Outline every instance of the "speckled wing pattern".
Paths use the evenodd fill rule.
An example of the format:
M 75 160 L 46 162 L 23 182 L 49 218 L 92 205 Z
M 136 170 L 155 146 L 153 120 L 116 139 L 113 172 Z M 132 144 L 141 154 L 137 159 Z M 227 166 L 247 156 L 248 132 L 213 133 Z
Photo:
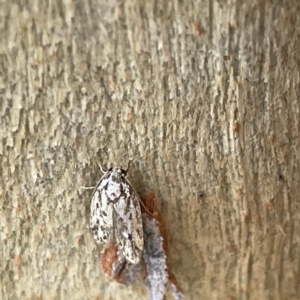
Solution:
M 126 171 L 120 168 L 110 168 L 100 180 L 92 195 L 90 211 L 90 228 L 97 243 L 106 245 L 115 240 L 119 249 L 123 254 L 128 262 L 135 264 L 139 263 L 143 247 L 143 233 L 141 211 L 139 201 L 139 197 L 126 179 Z
M 127 181 L 125 180 L 126 184 L 123 186 L 127 188 L 125 188 L 122 196 L 118 202 L 114 206 L 116 213 L 116 235 L 117 243 L 121 249 L 127 260 L 133 263 L 138 263 L 143 249 L 143 233 L 141 212 L 139 200 L 138 196 Z

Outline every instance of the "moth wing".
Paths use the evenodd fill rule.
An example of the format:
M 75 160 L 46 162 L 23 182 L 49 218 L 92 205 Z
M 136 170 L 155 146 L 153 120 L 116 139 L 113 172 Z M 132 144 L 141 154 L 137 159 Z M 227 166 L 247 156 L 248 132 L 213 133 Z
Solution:
M 124 185 L 124 189 L 122 194 L 118 201 L 114 204 L 116 224 L 116 230 L 115 234 L 117 243 L 120 249 L 126 258 L 126 260 L 136 265 L 140 260 L 143 247 L 143 233 L 141 211 L 140 207 L 139 198 L 137 194 L 128 183 Z
M 97 243 L 102 244 L 106 244 L 113 239 L 113 205 L 109 198 L 106 191 L 105 186 L 107 182 L 107 178 L 100 179 L 100 181 L 92 196 L 90 208 L 90 228 L 92 232 L 93 236 Z

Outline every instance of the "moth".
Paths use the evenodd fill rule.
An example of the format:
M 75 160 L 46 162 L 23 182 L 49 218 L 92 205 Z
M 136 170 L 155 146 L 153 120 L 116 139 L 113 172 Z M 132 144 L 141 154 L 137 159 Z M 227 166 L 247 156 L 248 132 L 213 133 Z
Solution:
M 119 167 L 110 168 L 99 181 L 92 195 L 90 207 L 90 228 L 94 238 L 98 244 L 103 244 L 107 246 L 112 243 L 116 242 L 118 249 L 125 257 L 127 261 L 133 264 L 137 264 L 140 260 L 144 244 L 143 235 L 143 230 L 140 203 L 140 199 L 138 195 L 132 187 L 126 177 L 129 166 L 126 171 Z

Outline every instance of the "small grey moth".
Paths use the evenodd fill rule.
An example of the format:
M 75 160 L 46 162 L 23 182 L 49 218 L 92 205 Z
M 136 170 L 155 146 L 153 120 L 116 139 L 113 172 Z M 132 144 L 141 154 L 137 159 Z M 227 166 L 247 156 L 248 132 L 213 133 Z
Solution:
M 137 264 L 140 260 L 143 248 L 143 230 L 140 203 L 140 199 L 138 195 L 132 187 L 126 178 L 127 172 L 121 168 L 115 167 L 108 170 L 99 181 L 92 195 L 90 207 L 90 226 L 93 236 L 97 243 L 107 245 L 115 241 L 119 249 L 125 257 L 127 261 L 133 264 Z

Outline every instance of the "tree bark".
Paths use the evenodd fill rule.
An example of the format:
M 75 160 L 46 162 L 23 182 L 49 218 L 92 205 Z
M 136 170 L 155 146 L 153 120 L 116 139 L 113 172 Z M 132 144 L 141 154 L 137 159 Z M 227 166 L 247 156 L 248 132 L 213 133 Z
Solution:
M 296 0 L 282 1 L 259 0 L 253 1 L 145 1 L 129 0 L 121 2 L 59 0 L 53 1 L 5 1 L 1 3 L 0 82 L 0 154 L 1 170 L 0 251 L 2 259 L 0 266 L 2 299 L 148 299 L 142 281 L 130 287 L 108 282 L 100 270 L 98 252 L 89 230 L 87 213 L 91 192 L 82 190 L 80 186 L 94 186 L 101 175 L 97 161 L 106 169 L 112 165 L 127 166 L 129 160 L 134 160 L 128 175 L 132 184 L 141 195 L 153 190 L 167 227 L 170 266 L 182 288 L 186 299 L 298 299 L 300 278 L 299 153 L 300 108 L 299 99 L 300 2 Z

